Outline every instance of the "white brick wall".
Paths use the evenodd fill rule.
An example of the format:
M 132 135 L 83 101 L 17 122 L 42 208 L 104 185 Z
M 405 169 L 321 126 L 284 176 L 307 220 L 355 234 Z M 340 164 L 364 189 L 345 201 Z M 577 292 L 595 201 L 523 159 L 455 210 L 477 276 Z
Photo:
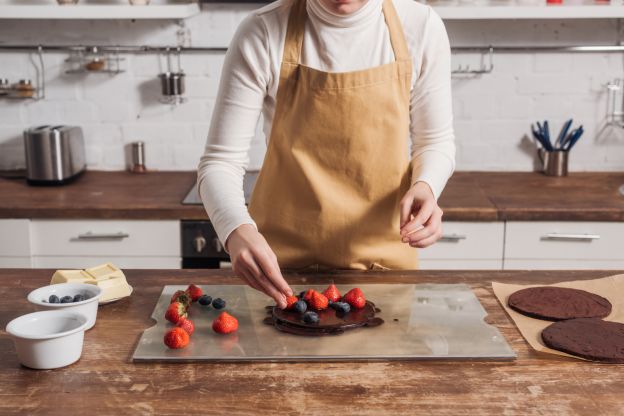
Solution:
M 187 74 L 188 103 L 174 108 L 160 104 L 158 73 L 164 71 L 165 58 L 152 55 L 127 55 L 127 72 L 114 76 L 100 74 L 82 75 L 65 74 L 65 54 L 46 54 L 47 78 L 46 100 L 38 102 L 0 101 L 0 170 L 24 166 L 21 132 L 28 126 L 51 123 L 68 123 L 81 125 L 85 131 L 88 165 L 95 169 L 123 169 L 125 164 L 124 146 L 135 140 L 145 140 L 147 163 L 150 168 L 168 170 L 191 170 L 195 168 L 203 147 L 217 90 L 223 57 L 219 52 L 182 56 L 182 66 Z M 617 54 L 574 54 L 496 53 L 494 73 L 480 76 L 459 76 L 453 78 L 455 122 L 458 149 L 457 164 L 459 170 L 532 170 L 536 166 L 529 128 L 530 122 L 548 118 L 556 129 L 569 117 L 585 125 L 586 134 L 571 156 L 571 170 L 624 170 L 624 133 L 618 129 L 603 129 L 606 107 L 605 83 L 614 78 L 624 78 L 624 56 Z M 1 21 L 0 42 L 8 44 L 29 43 L 128 44 L 175 45 L 179 28 L 177 22 L 157 21 Z M 447 22 L 452 46 L 615 44 L 618 32 L 616 22 L 608 20 L 563 21 Z M 184 22 L 194 46 L 226 46 L 239 22 L 255 5 L 206 5 L 202 14 Z M 36 78 L 30 55 L 24 53 L 0 53 L 0 76 L 15 80 L 22 78 Z M 259 137 L 253 143 L 250 158 L 252 168 L 259 168 L 264 152 L 263 138 Z M 464 53 L 454 55 L 454 65 L 479 65 L 481 57 Z

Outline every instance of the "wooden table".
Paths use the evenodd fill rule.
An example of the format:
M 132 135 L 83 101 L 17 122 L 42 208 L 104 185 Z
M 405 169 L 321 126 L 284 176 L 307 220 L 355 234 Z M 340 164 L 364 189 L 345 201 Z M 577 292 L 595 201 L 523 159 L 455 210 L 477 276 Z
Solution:
M 152 324 L 149 317 L 164 284 L 216 284 L 239 283 L 228 271 L 209 270 L 129 271 L 127 277 L 136 290 L 132 297 L 100 308 L 96 327 L 86 334 L 83 356 L 79 362 L 64 369 L 39 371 L 22 368 L 17 362 L 12 342 L 3 331 L 0 336 L 0 415 L 193 415 L 216 414 L 238 415 L 251 414 L 290 415 L 299 413 L 330 415 L 347 414 L 370 415 L 390 414 L 495 415 L 624 415 L 624 372 L 622 366 L 598 364 L 534 352 L 523 339 L 494 297 L 489 282 L 547 283 L 612 275 L 614 271 L 552 272 L 447 271 L 443 272 L 344 272 L 322 277 L 313 275 L 288 275 L 290 283 L 324 284 L 331 278 L 338 282 L 352 284 L 380 281 L 408 283 L 429 282 L 469 284 L 489 314 L 488 321 L 499 328 L 519 357 L 512 362 L 464 361 L 423 361 L 401 362 L 214 364 L 131 363 L 130 358 L 141 332 Z M 0 326 L 4 328 L 11 319 L 35 309 L 26 300 L 27 292 L 49 282 L 52 270 L 5 270 L 0 270 Z

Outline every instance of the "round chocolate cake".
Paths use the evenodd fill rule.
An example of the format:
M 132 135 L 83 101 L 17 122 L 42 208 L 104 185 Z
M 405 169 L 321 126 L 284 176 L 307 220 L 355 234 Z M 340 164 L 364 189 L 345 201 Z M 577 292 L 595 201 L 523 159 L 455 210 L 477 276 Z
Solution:
M 297 335 L 312 336 L 335 335 L 343 334 L 345 331 L 360 327 L 369 327 L 378 326 L 384 323 L 382 319 L 375 316 L 376 313 L 381 311 L 371 302 L 367 301 L 364 308 L 358 309 L 353 308 L 350 312 L 345 313 L 329 308 L 319 311 L 315 311 L 319 317 L 319 323 L 307 323 L 303 321 L 302 314 L 294 310 L 282 310 L 275 306 L 267 306 L 268 316 L 265 318 L 264 323 L 274 326 L 281 331 Z
M 568 320 L 554 323 L 543 330 L 541 336 L 545 345 L 553 349 L 587 359 L 597 361 L 611 363 L 624 363 L 624 324 L 591 318 Z
M 539 319 L 556 321 L 579 318 L 602 318 L 607 316 L 611 313 L 612 305 L 607 299 L 592 293 L 582 290 L 569 288 L 546 286 L 522 289 L 509 296 L 508 303 L 510 308 L 522 314 Z

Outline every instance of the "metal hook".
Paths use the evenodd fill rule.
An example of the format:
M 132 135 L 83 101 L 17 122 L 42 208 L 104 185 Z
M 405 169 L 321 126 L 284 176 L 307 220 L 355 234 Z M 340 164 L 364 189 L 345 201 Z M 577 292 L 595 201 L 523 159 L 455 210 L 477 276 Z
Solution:
M 466 74 L 475 75 L 488 74 L 493 72 L 494 68 L 494 47 L 490 46 L 487 53 L 488 59 L 488 63 L 482 63 L 480 69 L 472 70 L 469 65 L 464 66 L 460 64 L 457 69 L 452 71 L 452 74 Z

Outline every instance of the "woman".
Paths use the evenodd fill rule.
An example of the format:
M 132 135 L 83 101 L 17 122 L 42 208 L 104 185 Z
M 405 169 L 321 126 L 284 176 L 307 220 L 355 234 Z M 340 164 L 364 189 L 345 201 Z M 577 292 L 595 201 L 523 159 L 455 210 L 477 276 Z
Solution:
M 281 275 L 280 267 L 360 269 L 378 268 L 417 269 L 416 247 L 425 248 L 440 238 L 442 212 L 436 202 L 455 166 L 450 83 L 450 48 L 443 23 L 431 9 L 412 0 L 279 0 L 251 14 L 238 29 L 226 57 L 206 149 L 199 166 L 199 191 L 208 214 L 232 259 L 233 270 L 251 286 L 271 296 L 281 308 L 292 291 Z M 261 112 L 269 147 L 247 211 L 241 183 L 248 161 L 248 151 Z M 411 142 L 411 161 L 408 157 L 408 137 Z

